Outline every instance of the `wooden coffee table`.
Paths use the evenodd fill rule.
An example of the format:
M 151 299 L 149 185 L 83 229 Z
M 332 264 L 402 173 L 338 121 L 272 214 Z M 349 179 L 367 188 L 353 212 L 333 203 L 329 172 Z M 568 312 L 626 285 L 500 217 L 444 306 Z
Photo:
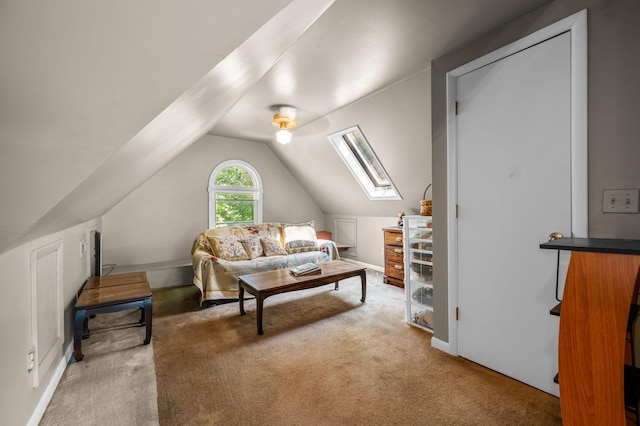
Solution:
M 322 269 L 320 274 L 300 276 L 293 276 L 289 269 L 281 269 L 239 276 L 239 305 L 241 315 L 245 315 L 244 304 L 244 295 L 245 291 L 255 296 L 257 308 L 257 331 L 259 335 L 263 334 L 262 322 L 263 314 L 263 301 L 268 297 L 276 294 L 312 288 L 328 284 L 335 283 L 335 291 L 339 288 L 339 281 L 351 277 L 360 276 L 362 292 L 361 302 L 365 302 L 366 294 L 366 268 L 342 261 L 338 260 L 316 264 Z

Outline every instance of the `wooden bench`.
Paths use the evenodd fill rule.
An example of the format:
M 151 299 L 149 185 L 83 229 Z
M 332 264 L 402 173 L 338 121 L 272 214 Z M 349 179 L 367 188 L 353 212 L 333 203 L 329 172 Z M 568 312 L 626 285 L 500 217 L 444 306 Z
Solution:
M 73 354 L 76 361 L 81 361 L 84 357 L 81 347 L 83 338 L 88 338 L 88 318 L 96 314 L 115 312 L 132 308 L 142 308 L 140 324 L 146 326 L 145 345 L 150 343 L 152 328 L 152 293 L 144 272 L 120 274 L 99 277 L 91 277 L 84 285 L 75 305 L 74 334 L 74 350 Z

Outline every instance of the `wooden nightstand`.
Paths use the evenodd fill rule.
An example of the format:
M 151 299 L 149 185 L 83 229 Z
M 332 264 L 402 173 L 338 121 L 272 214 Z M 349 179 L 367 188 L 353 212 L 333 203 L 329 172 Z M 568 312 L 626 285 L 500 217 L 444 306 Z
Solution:
M 403 238 L 403 228 L 395 226 L 397 227 L 391 227 L 383 228 L 384 238 L 384 259 L 385 263 L 384 270 L 383 282 L 389 284 L 404 288 L 404 261 Z

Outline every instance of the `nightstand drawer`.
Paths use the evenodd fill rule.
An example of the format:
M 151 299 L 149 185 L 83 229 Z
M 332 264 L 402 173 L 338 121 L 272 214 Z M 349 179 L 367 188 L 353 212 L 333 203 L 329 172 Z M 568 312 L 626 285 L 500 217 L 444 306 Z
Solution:
M 402 247 L 394 246 L 385 246 L 385 261 L 392 261 L 398 263 L 404 263 L 404 251 Z
M 403 236 L 401 232 L 399 233 L 385 232 L 384 235 L 384 242 L 385 246 L 387 245 L 402 246 L 403 244 Z
M 398 262 L 387 261 L 385 264 L 385 275 L 396 279 L 403 280 L 404 278 L 404 266 L 402 261 Z

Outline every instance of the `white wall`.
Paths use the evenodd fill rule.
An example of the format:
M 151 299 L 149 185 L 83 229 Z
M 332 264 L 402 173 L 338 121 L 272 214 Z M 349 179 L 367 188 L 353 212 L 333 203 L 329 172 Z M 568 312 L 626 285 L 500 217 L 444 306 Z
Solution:
M 431 181 L 431 109 L 430 100 L 431 70 L 427 69 L 379 92 L 337 110 L 309 126 L 301 128 L 294 132 L 292 143 L 282 146 L 272 142 L 272 149 L 323 210 L 326 214 L 343 214 L 355 216 L 383 217 L 394 216 L 401 211 L 410 214 L 419 214 L 419 202 L 426 187 Z M 403 198 L 398 201 L 370 201 L 327 139 L 328 135 L 358 124 L 374 150 Z
M 27 354 L 32 346 L 31 313 L 31 252 L 56 241 L 62 241 L 62 283 L 63 327 L 64 341 L 58 350 L 62 353 L 71 347 L 73 338 L 73 318 L 76 293 L 89 275 L 89 253 L 81 254 L 80 246 L 83 241 L 88 241 L 90 229 L 100 229 L 101 223 L 99 218 L 63 231 L 37 239 L 6 252 L 0 256 L 0 275 L 3 281 L 3 293 L 0 299 L 0 337 L 2 341 L 0 350 L 0 425 L 22 425 L 27 423 L 44 395 L 54 389 L 46 389 L 58 382 L 51 382 L 56 373 L 60 374 L 67 360 L 60 354 L 47 371 L 41 372 L 39 386 L 34 389 L 32 373 L 27 373 Z M 42 411 L 47 405 L 41 405 Z
M 3 0 L 0 15 L 0 56 L 2 60 L 0 119 L 0 219 L 0 251 L 46 234 L 52 233 L 100 215 L 126 194 L 108 190 L 97 200 L 88 203 L 84 198 L 68 211 L 42 218 L 61 203 L 68 206 L 70 195 L 168 105 L 286 6 L 291 0 L 272 0 L 265 2 L 250 0 L 193 0 L 187 8 L 182 2 L 158 2 L 154 0 L 139 0 L 135 2 L 79 2 L 75 0 L 60 0 L 38 4 L 16 0 Z M 115 172 L 130 183 L 138 180 L 142 171 L 121 161 Z M 162 163 L 162 156 L 152 156 L 136 163 L 147 171 Z M 35 165 L 39 173 L 25 172 L 25 165 Z M 256 64 L 263 60 L 263 52 L 256 50 Z M 222 100 L 231 102 L 224 109 L 231 107 L 232 99 L 225 95 Z M 20 182 L 20 191 L 14 186 L 6 182 Z
M 105 262 L 126 265 L 162 262 L 189 258 L 192 243 L 196 235 L 208 228 L 208 185 L 210 174 L 219 163 L 232 159 L 243 160 L 253 165 L 261 176 L 264 192 L 263 221 L 284 222 L 294 223 L 315 220 L 317 229 L 324 228 L 324 214 L 268 147 L 263 143 L 206 135 L 103 216 L 103 234 Z
M 355 221 L 356 225 L 356 246 L 341 253 L 341 256 L 348 259 L 353 259 L 366 264 L 375 266 L 383 270 L 384 266 L 384 256 L 383 249 L 384 247 L 383 228 L 397 225 L 398 217 L 381 217 L 359 216 L 353 216 L 337 214 L 327 214 L 325 220 L 326 226 L 328 230 L 335 234 L 334 224 L 336 219 L 347 219 Z
M 396 216 L 401 210 L 408 214 L 417 214 L 424 190 L 431 181 L 430 70 L 425 71 L 339 110 L 309 128 L 296 130 L 292 144 L 284 146 L 206 135 L 103 216 L 105 262 L 121 265 L 143 264 L 188 259 L 194 236 L 207 227 L 207 186 L 210 173 L 218 163 L 231 159 L 244 160 L 253 165 L 261 175 L 264 187 L 263 221 L 301 222 L 314 219 L 318 230 L 333 231 L 334 217 L 356 218 L 358 240 L 356 255 L 344 254 L 356 260 L 382 267 L 384 262 L 380 252 L 382 245 L 382 227 L 396 224 Z M 403 201 L 370 201 L 346 168 L 326 138 L 328 134 L 357 124 L 360 125 L 403 197 Z
M 300 129 L 299 133 L 294 133 L 294 142 L 283 147 L 274 144 L 272 148 L 326 213 L 325 220 L 325 229 L 334 233 L 334 218 L 355 219 L 357 226 L 357 249 L 344 252 L 342 256 L 382 268 L 384 264 L 384 258 L 381 252 L 383 245 L 382 227 L 397 225 L 397 213 L 418 214 L 424 190 L 431 181 L 431 109 L 430 100 L 431 70 L 427 69 L 410 78 L 336 111 L 307 128 Z M 329 143 L 326 135 L 359 124 L 403 198 L 399 201 L 370 201 Z M 431 199 L 431 190 L 426 196 Z

